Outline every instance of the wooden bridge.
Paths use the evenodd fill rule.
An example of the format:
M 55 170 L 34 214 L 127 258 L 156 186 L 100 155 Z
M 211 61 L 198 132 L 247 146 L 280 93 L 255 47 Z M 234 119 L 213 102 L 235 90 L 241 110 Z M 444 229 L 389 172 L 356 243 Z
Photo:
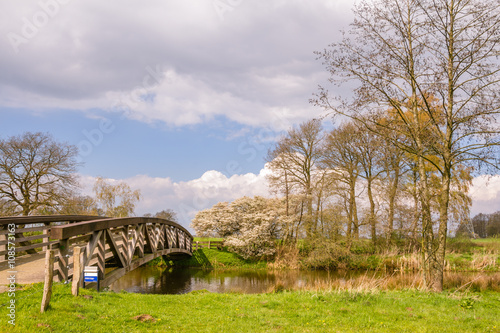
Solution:
M 15 263 L 19 255 L 26 254 L 34 255 L 50 248 L 55 250 L 54 269 L 54 277 L 56 281 L 65 282 L 72 278 L 74 265 L 73 250 L 77 247 L 81 249 L 80 267 L 91 266 L 97 266 L 101 274 L 101 287 L 106 287 L 128 272 L 160 256 L 164 256 L 166 260 L 174 259 L 180 256 L 192 256 L 193 237 L 185 228 L 174 222 L 163 219 L 144 217 L 106 218 L 94 216 L 62 215 L 38 216 L 0 218 L 0 265 L 1 269 L 7 269 L 9 263 Z

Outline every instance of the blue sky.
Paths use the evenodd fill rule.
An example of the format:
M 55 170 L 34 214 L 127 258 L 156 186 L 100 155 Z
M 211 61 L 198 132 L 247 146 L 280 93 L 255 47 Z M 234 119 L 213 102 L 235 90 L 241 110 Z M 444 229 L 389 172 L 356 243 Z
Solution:
M 167 126 L 163 124 L 149 124 L 128 119 L 123 116 L 113 115 L 103 118 L 90 118 L 85 113 L 63 110 L 44 113 L 34 113 L 29 110 L 4 109 L 1 126 L 3 136 L 17 135 L 26 131 L 51 133 L 57 141 L 70 143 L 80 148 L 82 164 L 79 170 L 82 174 L 100 176 L 108 178 L 122 179 L 142 174 L 154 177 L 170 176 L 174 181 L 187 181 L 198 177 L 208 170 L 219 170 L 228 176 L 236 173 L 259 172 L 263 166 L 264 158 L 272 141 L 254 144 L 245 137 L 230 138 L 231 131 L 241 130 L 241 126 L 223 120 L 207 125 L 196 125 L 179 127 Z M 100 125 L 105 118 L 106 125 Z M 104 126 L 105 131 L 100 130 Z M 232 161 L 236 162 L 228 165 Z
M 329 75 L 313 52 L 322 50 L 340 37 L 339 30 L 347 27 L 352 18 L 352 0 L 231 0 L 152 0 L 145 3 L 132 0 L 109 1 L 28 0 L 0 2 L 0 136 L 5 137 L 29 131 L 49 132 L 57 139 L 80 147 L 83 165 L 79 170 L 84 192 L 89 193 L 95 176 L 125 181 L 142 192 L 143 197 L 136 210 L 137 214 L 152 213 L 168 208 L 176 210 L 183 225 L 188 226 L 195 213 L 223 200 L 232 200 L 245 195 L 269 195 L 265 181 L 264 158 L 280 133 L 303 121 L 324 115 L 322 111 L 309 103 L 319 84 L 325 84 Z M 475 211 L 492 212 L 498 210 L 500 199 L 500 179 L 494 177 L 488 181 L 480 177 L 474 181 Z

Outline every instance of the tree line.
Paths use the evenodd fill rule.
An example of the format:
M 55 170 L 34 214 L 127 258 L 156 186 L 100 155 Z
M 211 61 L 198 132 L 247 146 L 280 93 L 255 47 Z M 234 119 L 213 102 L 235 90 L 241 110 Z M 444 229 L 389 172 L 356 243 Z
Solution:
M 500 65 L 497 59 L 500 52 L 500 4 L 493 0 L 365 0 L 358 3 L 353 10 L 355 18 L 348 30 L 342 31 L 341 40 L 316 53 L 325 66 L 335 91 L 322 86 L 311 102 L 342 122 L 339 128 L 325 136 L 315 120 L 290 131 L 271 153 L 269 161 L 277 172 L 272 187 L 286 197 L 286 214 L 299 214 L 299 218 L 285 228 L 283 237 L 312 237 L 319 231 L 336 235 L 338 221 L 343 221 L 345 235 L 349 241 L 358 237 L 363 226 L 367 225 L 373 242 L 381 233 L 389 240 L 395 234 L 405 234 L 419 240 L 423 261 L 424 283 L 428 289 L 442 291 L 446 244 L 450 223 L 467 219 L 470 198 L 466 194 L 474 172 L 497 172 L 499 167 L 500 129 L 498 119 L 500 112 Z M 363 179 L 363 192 L 368 204 L 359 211 L 360 180 Z M 340 87 L 351 90 L 350 97 L 335 92 Z M 325 223 L 329 216 L 335 216 L 332 223 Z M 384 213 L 384 224 L 379 224 Z
M 466 224 L 460 225 L 457 231 L 457 235 L 460 236 L 473 238 L 477 238 L 500 237 L 500 211 L 490 214 L 486 214 L 480 213 L 473 217 L 470 224 Z

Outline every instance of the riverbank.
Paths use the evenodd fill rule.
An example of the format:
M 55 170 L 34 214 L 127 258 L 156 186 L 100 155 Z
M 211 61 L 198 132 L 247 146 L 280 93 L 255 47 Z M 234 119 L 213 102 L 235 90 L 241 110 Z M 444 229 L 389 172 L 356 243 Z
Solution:
M 249 260 L 227 250 L 210 249 L 204 248 L 193 251 L 193 256 L 188 259 L 173 261 L 166 263 L 160 257 L 149 265 L 158 266 L 193 267 L 211 269 L 262 269 L 266 268 L 277 269 L 303 269 L 358 270 L 362 271 L 371 270 L 383 271 L 388 273 L 397 272 L 417 272 L 423 267 L 422 258 L 419 252 L 400 253 L 395 249 L 387 249 L 381 252 L 374 248 L 369 240 L 362 240 L 355 243 L 349 251 L 340 245 L 335 245 L 334 249 L 321 248 L 317 251 L 303 248 L 281 248 L 273 260 Z M 474 240 L 464 239 L 449 239 L 448 248 L 445 260 L 445 272 L 500 272 L 500 238 L 495 238 Z
M 500 304 L 499 294 L 494 292 L 472 293 L 456 293 L 446 292 L 439 294 L 415 291 L 315 292 L 308 291 L 280 292 L 247 295 L 234 293 L 218 294 L 199 291 L 182 295 L 150 295 L 104 292 L 99 293 L 89 290 L 82 290 L 80 297 L 72 297 L 69 285 L 55 284 L 50 309 L 44 314 L 39 313 L 43 284 L 34 284 L 16 292 L 16 324 L 14 328 L 7 322 L 8 317 L 4 315 L 0 323 L 0 331 L 17 332 L 164 332 L 168 331 L 175 332 L 318 332 L 332 331 L 353 332 L 365 331 L 376 332 L 500 332 L 500 320 L 497 315 Z M 0 295 L 0 304 L 7 304 L 10 300 L 6 292 Z

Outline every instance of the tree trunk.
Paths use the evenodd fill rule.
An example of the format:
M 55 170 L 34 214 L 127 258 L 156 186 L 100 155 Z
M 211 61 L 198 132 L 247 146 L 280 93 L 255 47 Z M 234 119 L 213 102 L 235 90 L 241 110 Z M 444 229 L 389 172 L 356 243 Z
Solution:
M 394 226 L 395 204 L 395 199 L 397 194 L 397 190 L 399 185 L 399 174 L 400 170 L 399 165 L 394 168 L 394 177 L 390 185 L 389 196 L 388 218 L 387 233 L 387 245 L 389 246 L 394 236 Z
M 369 221 L 371 228 L 371 235 L 372 243 L 375 244 L 376 242 L 376 229 L 375 208 L 375 204 L 372 191 L 372 179 L 368 177 L 367 182 L 367 192 L 370 204 L 370 210 Z

